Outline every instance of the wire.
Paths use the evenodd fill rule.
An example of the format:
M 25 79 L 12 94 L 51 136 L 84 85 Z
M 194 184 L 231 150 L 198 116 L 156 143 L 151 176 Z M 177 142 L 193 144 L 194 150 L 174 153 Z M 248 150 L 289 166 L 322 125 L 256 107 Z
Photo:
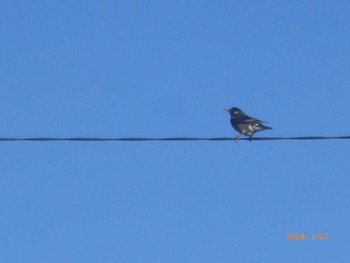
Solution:
M 90 142 L 107 141 L 231 141 L 235 139 L 231 137 L 220 137 L 208 138 L 186 137 L 180 137 L 158 138 L 144 138 L 140 137 L 120 138 L 95 138 L 87 137 L 65 138 L 38 137 L 32 138 L 0 138 L 0 142 L 13 141 L 73 141 L 86 141 Z M 350 139 L 350 136 L 303 136 L 301 137 L 254 137 L 250 139 L 253 141 L 261 141 L 282 140 L 317 140 Z M 248 138 L 239 138 L 239 140 L 251 140 Z

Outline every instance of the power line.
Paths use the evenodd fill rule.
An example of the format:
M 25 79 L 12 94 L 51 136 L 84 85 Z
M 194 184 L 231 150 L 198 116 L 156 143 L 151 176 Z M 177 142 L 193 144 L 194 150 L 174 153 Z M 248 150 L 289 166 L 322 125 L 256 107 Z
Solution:
M 111 141 L 132 141 L 136 142 L 143 141 L 231 141 L 235 138 L 229 137 L 215 137 L 211 138 L 185 137 L 179 137 L 157 138 L 131 137 L 119 138 L 109 138 L 87 137 L 60 138 L 48 137 L 34 137 L 32 138 L 0 138 L 0 142 L 19 141 L 44 141 L 48 142 L 53 141 L 84 141 L 88 142 Z M 254 141 L 261 141 L 284 140 L 329 140 L 338 139 L 342 140 L 346 139 L 350 139 L 350 136 L 303 136 L 299 137 L 253 137 L 251 140 Z M 250 140 L 249 138 L 241 138 L 238 140 Z

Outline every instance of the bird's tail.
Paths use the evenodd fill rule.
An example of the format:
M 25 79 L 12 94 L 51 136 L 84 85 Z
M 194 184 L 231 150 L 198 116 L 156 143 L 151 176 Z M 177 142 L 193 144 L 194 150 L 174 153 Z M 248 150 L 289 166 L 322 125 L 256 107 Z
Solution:
M 261 128 L 266 129 L 271 129 L 271 130 L 274 128 L 266 126 L 262 124 L 260 124 Z

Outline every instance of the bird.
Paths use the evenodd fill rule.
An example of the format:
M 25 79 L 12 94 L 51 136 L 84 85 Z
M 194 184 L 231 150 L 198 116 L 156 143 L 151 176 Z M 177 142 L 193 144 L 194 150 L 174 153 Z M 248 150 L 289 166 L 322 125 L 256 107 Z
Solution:
M 261 123 L 266 123 L 266 122 L 249 116 L 245 114 L 242 110 L 236 107 L 232 107 L 234 108 L 228 108 L 223 110 L 229 112 L 231 116 L 230 122 L 233 127 L 236 131 L 240 133 L 241 134 L 237 136 L 233 139 L 237 142 L 240 136 L 242 135 L 249 136 L 249 140 L 251 141 L 252 140 L 252 136 L 257 132 L 259 132 L 268 129 L 272 129 L 272 128 L 264 125 Z

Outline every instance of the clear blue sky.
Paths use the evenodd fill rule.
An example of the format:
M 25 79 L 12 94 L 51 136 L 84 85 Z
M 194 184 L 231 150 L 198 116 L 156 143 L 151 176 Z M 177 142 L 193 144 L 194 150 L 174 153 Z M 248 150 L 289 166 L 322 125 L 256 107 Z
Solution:
M 0 80 L 0 137 L 164 137 L 175 136 L 210 137 L 233 137 L 237 135 L 229 123 L 229 115 L 222 108 L 238 106 L 251 115 L 267 121 L 275 130 L 262 132 L 260 136 L 279 136 L 350 135 L 350 48 L 350 1 L 50 1 L 14 1 L 2 0 L 0 6 L 1 39 Z M 137 262 L 350 262 L 349 242 L 350 230 L 350 183 L 349 140 L 323 141 L 159 142 L 0 142 L 0 255 L 2 262 Z M 287 241 L 287 233 L 329 233 L 328 240 Z

